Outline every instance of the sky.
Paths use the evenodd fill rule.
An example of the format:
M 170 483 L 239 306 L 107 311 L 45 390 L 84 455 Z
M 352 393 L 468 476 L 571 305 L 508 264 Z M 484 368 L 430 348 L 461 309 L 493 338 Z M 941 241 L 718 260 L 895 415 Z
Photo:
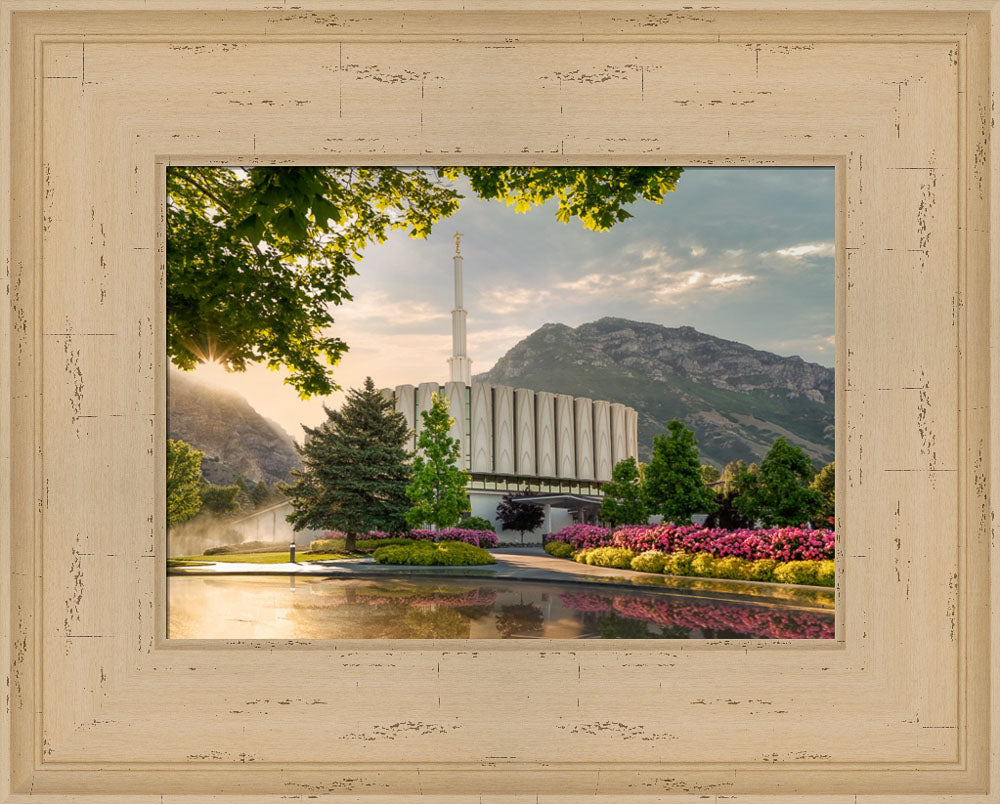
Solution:
M 481 201 L 468 191 L 457 213 L 437 223 L 427 240 L 411 239 L 401 230 L 392 232 L 385 243 L 368 248 L 348 286 L 354 300 L 334 309 L 334 332 L 351 347 L 333 373 L 341 388 L 357 387 L 370 375 L 378 387 L 446 380 L 451 346 L 454 234 L 461 231 L 464 262 L 464 306 L 468 313 L 468 344 L 473 373 L 485 371 L 520 340 L 547 322 L 575 326 L 609 316 L 674 326 L 689 325 L 702 332 L 830 367 L 834 365 L 834 172 L 832 168 L 713 167 L 687 169 L 660 206 L 639 200 L 628 209 L 635 216 L 604 232 L 587 231 L 578 221 L 556 222 L 554 201 L 522 215 L 498 201 Z M 337 408 L 344 393 L 304 401 L 283 381 L 285 373 L 256 366 L 239 375 L 208 364 L 193 371 L 193 378 L 240 393 L 259 413 L 281 425 L 294 439 L 302 441 L 302 423 L 313 427 L 324 420 L 323 403 Z

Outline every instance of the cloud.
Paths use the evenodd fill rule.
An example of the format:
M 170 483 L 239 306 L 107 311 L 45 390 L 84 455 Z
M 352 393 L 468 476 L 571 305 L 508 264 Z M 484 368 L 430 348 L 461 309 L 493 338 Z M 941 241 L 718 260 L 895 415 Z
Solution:
M 678 271 L 661 271 L 658 266 L 647 266 L 628 271 L 586 274 L 578 279 L 559 282 L 556 286 L 560 291 L 569 292 L 578 297 L 596 297 L 613 295 L 618 300 L 633 299 L 637 302 L 650 302 L 662 304 L 671 304 L 679 302 L 682 296 L 745 284 L 754 280 L 756 276 L 738 272 L 726 272 L 725 268 L 711 272 L 707 270 L 693 269 Z
M 727 287 L 748 282 L 754 280 L 756 276 L 735 273 L 731 274 L 717 276 L 712 279 L 710 285 L 718 287 Z
M 814 243 L 799 244 L 774 251 L 773 254 L 791 260 L 798 261 L 808 257 L 834 257 L 834 243 L 830 242 L 818 242 Z M 770 256 L 767 252 L 760 256 Z
M 529 305 L 538 305 L 543 304 L 551 298 L 551 292 L 545 289 L 525 286 L 519 287 L 506 285 L 485 289 L 479 293 L 477 305 L 480 309 L 488 311 L 492 314 L 504 314 L 515 313 Z
M 450 310 L 445 310 L 441 305 L 410 299 L 393 298 L 386 291 L 373 290 L 359 294 L 351 301 L 333 308 L 336 330 L 341 333 L 345 328 L 366 331 L 369 327 L 376 328 L 386 324 L 395 328 L 426 324 L 430 322 L 441 322 L 450 317 Z

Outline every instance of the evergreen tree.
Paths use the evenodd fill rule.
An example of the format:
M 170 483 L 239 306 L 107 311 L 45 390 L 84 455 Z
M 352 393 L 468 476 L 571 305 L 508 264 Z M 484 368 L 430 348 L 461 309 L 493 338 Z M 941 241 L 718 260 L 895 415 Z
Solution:
M 201 508 L 200 483 L 201 464 L 203 453 L 194 449 L 188 443 L 178 440 L 167 439 L 166 489 L 167 493 L 167 521 L 169 526 L 188 520 L 197 514 Z
M 448 434 L 455 421 L 450 415 L 448 398 L 434 393 L 431 408 L 421 413 L 422 427 L 417 440 L 418 450 L 413 462 L 413 477 L 405 492 L 413 506 L 405 517 L 411 528 L 426 524 L 436 529 L 455 526 L 470 509 L 466 488 L 469 476 L 457 466 L 461 458 L 461 443 Z
M 240 474 L 235 477 L 234 483 L 238 488 L 236 499 L 238 510 L 245 510 L 253 507 L 250 483 Z
M 613 468 L 611 480 L 603 485 L 603 497 L 599 515 L 601 520 L 610 526 L 645 524 L 648 520 L 648 512 L 641 482 L 639 468 L 635 458 L 629 457 L 618 462 Z
M 808 456 L 801 447 L 789 444 L 785 437 L 778 437 L 761 463 L 758 471 L 752 480 L 744 475 L 739 478 L 745 487 L 734 503 L 741 514 L 768 527 L 798 525 L 810 519 L 823 502 L 821 494 L 808 486 L 814 476 L 814 470 Z
M 821 496 L 821 502 L 814 515 L 814 524 L 826 527 L 834 525 L 835 509 L 835 462 L 831 462 L 818 472 L 809 486 Z
M 266 482 L 262 480 L 253 486 L 250 494 L 251 502 L 255 508 L 265 507 L 272 497 L 271 491 Z
M 327 420 L 317 428 L 305 427 L 306 437 L 303 444 L 297 448 L 302 458 L 303 468 L 292 472 L 295 482 L 288 490 L 294 511 L 287 517 L 295 529 L 339 530 L 345 534 L 345 549 L 355 550 L 357 534 L 375 530 L 398 532 L 405 528 L 405 515 L 409 507 L 405 491 L 411 475 L 405 443 L 410 433 L 402 414 L 396 411 L 393 403 L 376 390 L 369 376 L 361 389 L 352 389 L 339 412 L 325 408 Z
M 203 483 L 201 488 L 202 510 L 214 514 L 222 516 L 234 513 L 240 510 L 238 498 L 241 489 L 237 484 L 225 485 L 218 485 L 207 483 Z
M 651 459 L 645 471 L 644 491 L 648 508 L 651 512 L 661 514 L 665 520 L 678 523 L 688 523 L 695 512 L 712 512 L 715 508 L 714 494 L 705 485 L 702 479 L 700 457 L 694 433 L 677 419 L 668 423 L 669 434 L 655 435 Z
M 545 519 L 545 514 L 542 506 L 536 505 L 515 503 L 513 500 L 534 496 L 529 490 L 516 493 L 504 495 L 496 510 L 497 516 L 501 526 L 501 530 L 509 530 L 518 531 L 523 538 L 524 533 L 532 531 L 542 525 Z

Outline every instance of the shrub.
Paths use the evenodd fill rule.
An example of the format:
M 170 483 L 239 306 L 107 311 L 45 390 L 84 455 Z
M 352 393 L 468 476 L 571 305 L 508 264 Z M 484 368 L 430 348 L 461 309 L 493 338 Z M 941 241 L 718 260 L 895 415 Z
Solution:
M 586 559 L 586 563 L 591 565 L 605 567 L 624 569 L 631 569 L 631 562 L 635 555 L 633 551 L 627 549 L 615 547 L 599 547 L 589 551 Z
M 485 518 L 473 516 L 468 516 L 461 520 L 455 528 L 459 529 L 481 531 L 486 531 L 495 533 L 495 529 L 491 522 Z
M 677 551 L 669 556 L 664 568 L 663 573 L 678 576 L 690 576 L 694 574 L 692 567 L 693 555 L 682 551 Z
M 729 556 L 731 557 L 719 558 L 715 559 L 711 566 L 712 576 L 717 578 L 736 579 L 747 579 L 749 576 L 749 568 L 753 565 L 741 558 Z
M 835 546 L 835 535 L 833 531 L 818 529 L 811 530 L 798 527 L 729 530 L 688 525 L 667 524 L 625 527 L 617 529 L 604 543 L 630 549 L 637 552 L 653 549 L 668 553 L 680 550 L 691 553 L 708 552 L 717 557 L 734 556 L 752 561 L 767 558 L 782 562 L 797 560 L 830 560 L 834 558 Z M 588 543 L 587 547 L 599 545 Z
M 593 551 L 587 549 L 584 549 L 573 552 L 573 558 L 576 562 L 581 563 L 589 563 L 588 558 L 589 554 Z
M 691 567 L 693 574 L 697 576 L 708 577 L 712 575 L 713 564 L 715 560 L 711 553 L 705 552 L 699 552 L 694 557 L 691 563 Z
M 660 551 L 650 550 L 642 553 L 634 557 L 631 562 L 631 569 L 638 571 L 654 573 L 663 573 L 669 557 Z
M 427 566 L 431 565 L 450 566 L 464 566 L 490 564 L 495 563 L 495 559 L 484 549 L 464 542 L 446 541 L 437 543 L 423 542 L 416 542 L 409 544 L 397 544 L 380 547 L 375 550 L 374 557 L 377 563 L 382 564 Z
M 549 535 L 547 541 L 560 541 L 570 544 L 575 550 L 590 549 L 597 547 L 608 546 L 611 542 L 612 530 L 606 527 L 593 525 L 575 524 Z
M 748 566 L 748 579 L 751 580 L 768 582 L 773 580 L 773 574 L 778 562 L 773 559 L 759 559 Z
M 228 546 L 217 546 L 209 548 L 204 551 L 203 555 L 208 556 L 228 553 L 229 551 Z
M 819 562 L 817 570 L 817 585 L 834 587 L 835 585 L 835 562 L 831 560 Z
M 568 558 L 572 556 L 574 552 L 574 548 L 570 544 L 563 542 L 554 542 L 550 541 L 545 544 L 544 548 L 547 553 L 558 558 Z
M 775 568 L 773 573 L 775 581 L 783 583 L 818 585 L 817 571 L 819 562 L 803 561 L 792 561 L 780 564 Z

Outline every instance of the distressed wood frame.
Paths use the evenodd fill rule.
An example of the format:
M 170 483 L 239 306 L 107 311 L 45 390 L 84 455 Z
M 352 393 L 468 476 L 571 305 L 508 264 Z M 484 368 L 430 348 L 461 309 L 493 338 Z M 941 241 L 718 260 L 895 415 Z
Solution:
M 695 795 L 749 802 L 990 802 L 1000 794 L 991 689 L 1000 663 L 990 632 L 1000 616 L 991 505 L 1000 475 L 989 406 L 1000 385 L 996 143 L 991 137 L 1000 45 L 995 2 L 886 0 L 873 12 L 867 2 L 713 0 L 713 5 L 580 0 L 572 12 L 553 0 L 412 0 L 402 12 L 390 2 L 315 1 L 306 10 L 282 0 L 0 0 L 4 123 L 0 209 L 4 300 L 0 308 L 0 494 L 0 662 L 8 679 L 0 751 L 3 801 L 109 801 L 166 802 L 307 800 L 679 801 Z M 169 642 L 163 639 L 164 509 L 163 171 L 165 163 L 442 163 L 833 164 L 839 169 L 837 226 L 838 638 L 834 642 L 545 642 Z

